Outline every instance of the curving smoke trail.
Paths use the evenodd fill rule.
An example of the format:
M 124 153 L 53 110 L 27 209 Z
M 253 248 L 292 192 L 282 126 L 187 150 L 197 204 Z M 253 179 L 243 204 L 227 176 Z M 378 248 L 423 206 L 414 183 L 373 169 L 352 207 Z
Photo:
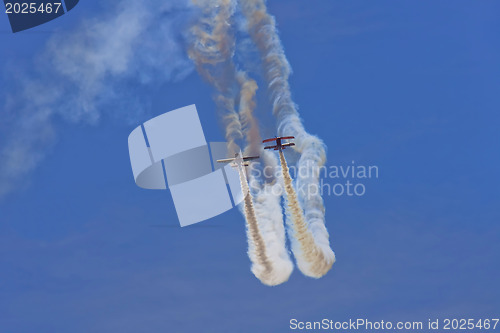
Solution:
M 191 29 L 193 40 L 188 50 L 189 57 L 193 60 L 198 71 L 215 89 L 214 100 L 222 116 L 226 131 L 226 139 L 228 143 L 228 152 L 230 156 L 240 151 L 238 142 L 242 140 L 244 132 L 247 144 L 245 153 L 257 153 L 261 150 L 259 128 L 253 113 L 256 104 L 254 98 L 258 87 L 255 81 L 249 78 L 245 72 L 237 70 L 232 58 L 234 51 L 234 34 L 231 29 L 231 21 L 235 8 L 235 2 L 230 0 L 205 0 L 195 2 L 202 11 L 203 17 Z M 243 212 L 245 217 L 248 240 L 248 252 L 252 265 L 252 271 L 261 282 L 267 285 L 275 285 L 285 282 L 291 273 L 293 266 L 289 257 L 282 254 L 287 252 L 284 244 L 284 234 L 283 221 L 281 216 L 277 219 L 268 216 L 266 207 L 259 203 L 255 210 L 244 169 L 238 166 L 242 190 L 244 194 Z M 270 220 L 274 228 L 270 229 L 267 225 Z M 276 241 L 280 237 L 280 230 L 283 237 L 283 241 Z M 257 217 L 263 218 L 265 222 L 259 223 Z M 267 250 L 267 245 L 272 246 L 272 251 Z M 239 105 L 239 112 L 235 111 Z
M 261 137 L 257 121 L 254 116 L 254 111 L 256 106 L 255 97 L 258 86 L 255 80 L 248 77 L 247 73 L 243 71 L 239 71 L 237 74 L 237 80 L 240 86 L 239 103 L 239 116 L 242 126 L 242 130 L 245 135 L 245 139 L 247 143 L 244 153 L 246 155 L 252 155 L 257 154 L 262 150 L 260 142 L 261 142 Z
M 288 79 L 291 73 L 291 69 L 287 60 L 276 29 L 274 18 L 267 13 L 266 5 L 264 0 L 240 0 L 240 6 L 247 20 L 248 31 L 259 51 L 273 108 L 273 113 L 277 120 L 278 134 L 295 136 L 295 150 L 301 154 L 297 164 L 299 171 L 297 181 L 297 186 L 300 190 L 296 208 L 300 210 L 299 199 L 304 210 L 305 226 L 311 233 L 318 257 L 324 260 L 322 275 L 327 272 L 335 261 L 335 256 L 329 245 L 329 236 L 325 226 L 324 207 L 322 198 L 319 192 L 319 168 L 324 165 L 326 159 L 325 146 L 320 139 L 306 132 L 301 120 L 295 104 L 292 100 Z M 299 265 L 304 274 L 318 277 L 322 276 L 316 274 L 310 274 L 309 270 L 303 270 L 304 266 Z
M 232 58 L 234 51 L 234 36 L 230 22 L 235 9 L 235 0 L 192 0 L 201 9 L 202 15 L 190 30 L 191 36 L 191 42 L 188 48 L 188 54 L 195 64 L 199 74 L 213 86 L 215 90 L 213 98 L 222 117 L 226 132 L 226 139 L 228 143 L 228 153 L 231 157 L 240 150 L 237 142 L 243 138 L 241 124 L 236 109 L 235 102 L 238 92 L 236 77 L 236 70 Z
M 281 164 L 285 190 L 286 192 L 288 218 L 287 223 L 290 227 L 292 250 L 295 256 L 299 269 L 307 276 L 318 278 L 326 274 L 333 264 L 334 261 L 326 257 L 323 251 L 316 243 L 312 234 L 309 230 L 304 218 L 303 212 L 299 204 L 296 192 L 292 184 L 292 179 L 289 173 L 289 169 L 282 151 L 279 151 L 280 160 Z
M 287 281 L 293 270 L 293 265 L 285 245 L 285 234 L 281 204 L 281 183 L 277 183 L 275 178 L 273 183 L 267 183 L 262 179 L 261 175 L 250 172 L 249 178 L 252 190 L 251 194 L 253 198 L 253 206 L 258 228 L 263 236 L 268 256 L 272 263 L 272 271 L 267 276 L 267 280 L 276 285 Z M 255 81 L 249 78 L 245 72 L 239 70 L 237 78 L 241 87 L 239 105 L 239 114 L 243 132 L 245 136 L 247 144 L 244 151 L 245 155 L 252 155 L 260 153 L 260 162 L 252 164 L 251 169 L 263 166 L 275 170 L 279 167 L 275 156 L 267 150 L 262 149 L 260 133 L 257 120 L 254 116 L 254 112 L 256 105 L 254 98 L 258 87 Z

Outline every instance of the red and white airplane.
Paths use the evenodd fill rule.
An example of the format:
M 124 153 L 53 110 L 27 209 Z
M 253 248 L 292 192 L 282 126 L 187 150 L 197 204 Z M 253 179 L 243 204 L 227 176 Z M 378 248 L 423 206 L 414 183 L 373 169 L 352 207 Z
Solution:
M 247 166 L 250 164 L 246 161 L 254 160 L 259 158 L 259 156 L 255 156 L 243 157 L 240 153 L 236 153 L 234 158 L 232 158 L 217 160 L 218 163 L 227 163 L 231 162 L 231 166 L 234 167 L 238 167 L 239 165 L 243 166 Z
M 293 136 L 281 137 L 277 137 L 277 136 L 274 138 L 272 138 L 264 140 L 263 143 L 269 142 L 276 141 L 276 145 L 272 146 L 267 146 L 263 148 L 265 149 L 269 149 L 280 150 L 280 151 L 285 149 L 286 147 L 295 145 L 295 143 L 289 143 L 291 142 L 283 143 L 282 144 L 282 140 L 287 140 L 294 139 L 294 137 Z

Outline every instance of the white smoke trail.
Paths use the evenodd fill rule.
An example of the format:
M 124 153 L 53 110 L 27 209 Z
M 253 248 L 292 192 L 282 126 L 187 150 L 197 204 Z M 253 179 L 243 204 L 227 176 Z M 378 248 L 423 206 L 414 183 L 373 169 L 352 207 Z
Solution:
M 325 226 L 324 209 L 323 200 L 319 192 L 319 168 L 324 165 L 326 158 L 324 143 L 318 138 L 306 132 L 302 123 L 295 105 L 292 100 L 288 80 L 291 70 L 276 30 L 274 18 L 267 13 L 266 5 L 264 0 L 241 0 L 240 3 L 243 13 L 247 19 L 248 31 L 259 51 L 273 107 L 273 113 L 277 119 L 278 135 L 295 136 L 295 150 L 301 154 L 298 163 L 298 169 L 302 171 L 298 173 L 297 186 L 300 190 L 299 195 L 300 202 L 303 206 L 305 219 L 308 229 L 312 234 L 316 247 L 321 253 L 321 257 L 325 260 L 324 267 L 330 267 L 335 260 L 335 256 L 329 245 L 329 236 Z M 307 271 L 303 272 L 307 275 Z
M 267 183 L 260 177 L 254 177 L 254 173 L 250 172 L 250 179 L 252 190 L 254 209 L 259 229 L 263 237 L 267 251 L 268 256 L 272 263 L 273 270 L 270 274 L 270 280 L 275 284 L 279 284 L 287 281 L 293 270 L 293 265 L 285 245 L 285 234 L 282 211 L 280 202 L 281 198 L 281 184 L 276 182 L 271 184 Z M 242 130 L 245 135 L 247 144 L 245 148 L 245 154 L 251 155 L 260 154 L 260 160 L 259 165 L 253 164 L 253 167 L 263 166 L 266 168 L 274 170 L 278 167 L 276 159 L 273 154 L 266 150 L 262 149 L 261 138 L 257 120 L 254 115 L 256 105 L 255 96 L 258 87 L 255 81 L 249 78 L 245 72 L 239 71 L 237 78 L 241 88 L 240 93 L 239 110 L 239 114 L 242 125 Z
M 293 266 L 285 246 L 285 233 L 280 202 L 281 195 L 280 194 L 281 184 L 271 184 L 267 183 L 260 177 L 254 177 L 254 173 L 250 172 L 250 180 L 252 188 L 251 192 L 254 200 L 254 211 L 257 219 L 258 227 L 263 237 L 267 251 L 268 256 L 272 263 L 273 271 L 269 274 L 270 278 L 274 285 L 282 283 L 287 281 L 293 270 Z M 245 154 L 254 155 L 260 153 L 260 162 L 252 164 L 252 168 L 262 166 L 273 169 L 277 168 L 277 161 L 271 153 L 263 149 L 262 150 L 261 139 L 257 121 L 253 114 L 256 106 L 255 95 L 257 88 L 256 82 L 248 77 L 245 72 L 238 72 L 238 81 L 241 87 L 240 93 L 239 110 L 239 115 L 241 120 L 243 133 L 245 134 L 247 145 L 245 149 Z
M 282 178 L 273 176 L 281 169 L 275 155 L 265 150 L 261 152 L 260 164 L 252 164 L 252 168 L 249 177 L 249 181 L 254 203 L 255 210 L 259 225 L 259 228 L 264 236 L 269 255 L 278 279 L 282 282 L 286 282 L 293 271 L 293 264 L 285 244 L 285 234 L 283 216 L 281 204 L 281 198 L 283 189 Z M 268 173 L 274 175 L 266 182 L 262 178 L 261 170 L 256 169 L 257 167 L 264 165 Z
M 274 265 L 267 256 L 268 251 L 257 221 L 257 216 L 254 209 L 252 198 L 244 171 L 242 166 L 238 166 L 238 170 L 240 177 L 240 181 L 244 197 L 244 212 L 247 228 L 246 227 L 249 247 L 248 253 L 252 263 L 252 267 L 251 269 L 255 276 L 264 284 L 272 286 L 280 284 L 287 280 L 288 275 L 284 281 L 281 272 L 275 269 Z
M 282 151 L 279 151 L 280 160 L 282 169 L 285 190 L 286 194 L 289 217 L 287 221 L 290 225 L 291 240 L 292 250 L 295 256 L 299 269 L 307 276 L 318 278 L 326 274 L 334 263 L 335 257 L 331 258 L 326 257 L 322 249 L 318 247 L 314 239 L 313 235 L 309 230 L 304 218 L 303 212 L 299 204 L 296 192 L 292 185 L 292 181 L 287 164 Z
M 236 70 L 232 58 L 234 51 L 234 36 L 231 31 L 232 27 L 230 23 L 236 4 L 234 0 L 193 0 L 194 4 L 202 10 L 202 16 L 190 29 L 192 40 L 188 49 L 189 56 L 195 63 L 198 73 L 214 87 L 216 92 L 213 97 L 219 112 L 222 116 L 226 132 L 226 140 L 228 144 L 228 153 L 231 157 L 240 150 L 238 143 L 243 137 L 240 120 L 235 108 L 235 102 L 237 94 Z
M 256 82 L 252 79 L 243 71 L 239 71 L 237 74 L 237 79 L 240 86 L 239 103 L 239 116 L 242 126 L 242 130 L 245 135 L 246 142 L 247 144 L 244 151 L 244 155 L 253 155 L 258 154 L 261 150 L 261 137 L 257 121 L 253 114 L 256 106 L 255 97 L 258 87 Z
M 230 156 L 240 150 L 238 143 L 243 137 L 244 132 L 247 145 L 245 152 L 257 153 L 260 149 L 260 136 L 257 122 L 253 115 L 255 104 L 254 96 L 258 87 L 255 81 L 251 79 L 242 71 L 237 71 L 232 58 L 234 51 L 234 36 L 232 32 L 230 23 L 234 12 L 235 2 L 228 0 L 205 0 L 194 2 L 200 7 L 203 14 L 203 18 L 192 27 L 191 32 L 193 40 L 188 51 L 190 57 L 195 63 L 198 71 L 216 90 L 214 99 L 223 117 Z M 261 282 L 267 285 L 275 285 L 285 282 L 290 274 L 293 266 L 288 256 L 281 256 L 282 252 L 286 252 L 284 238 L 284 230 L 282 217 L 272 219 L 262 210 L 263 206 L 259 203 L 255 210 L 246 178 L 245 171 L 239 166 L 241 184 L 245 199 L 243 205 L 243 211 L 246 222 L 248 241 L 248 252 L 252 265 L 252 271 Z M 273 228 L 269 229 L 266 223 L 258 223 L 260 216 L 267 221 L 281 221 L 281 242 L 276 240 L 280 236 L 278 227 L 273 223 Z M 236 105 L 239 101 L 239 112 L 236 112 Z M 272 245 L 271 252 L 266 245 Z M 273 254 L 279 248 L 278 255 Z

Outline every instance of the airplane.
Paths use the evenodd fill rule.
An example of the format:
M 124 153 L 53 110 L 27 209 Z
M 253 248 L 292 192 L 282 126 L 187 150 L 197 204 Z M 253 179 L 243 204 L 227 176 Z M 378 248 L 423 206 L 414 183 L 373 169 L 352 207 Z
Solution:
M 272 138 L 264 140 L 263 143 L 269 142 L 276 141 L 276 145 L 272 146 L 267 146 L 263 148 L 265 149 L 269 149 L 280 150 L 280 151 L 285 149 L 286 147 L 295 145 L 295 143 L 291 143 L 287 142 L 288 143 L 282 143 L 282 140 L 285 140 L 294 139 L 294 136 L 282 137 L 277 137 L 277 136 L 274 138 Z
M 254 160 L 259 158 L 259 156 L 255 156 L 243 157 L 240 153 L 236 153 L 234 158 L 232 158 L 217 160 L 218 163 L 227 163 L 232 162 L 231 165 L 233 167 L 238 167 L 239 165 L 243 166 L 247 166 L 250 164 L 246 161 Z

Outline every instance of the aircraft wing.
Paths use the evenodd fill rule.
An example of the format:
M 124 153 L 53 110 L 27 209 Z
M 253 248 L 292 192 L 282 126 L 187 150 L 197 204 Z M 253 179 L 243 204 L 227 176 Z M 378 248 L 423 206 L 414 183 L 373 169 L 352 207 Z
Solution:
M 283 140 L 290 139 L 294 139 L 294 136 L 288 136 L 284 137 L 277 137 L 268 139 L 261 141 L 264 143 L 273 141 L 277 141 L 279 139 Z
M 277 144 L 276 146 L 267 146 L 263 148 L 265 149 L 278 149 L 278 148 Z
M 271 138 L 269 139 L 263 140 L 262 142 L 264 143 L 274 141 L 275 141 L 279 138 Z
M 235 158 L 231 158 L 227 159 L 222 159 L 216 161 L 219 163 L 227 163 L 231 162 L 235 160 Z
M 243 157 L 244 162 L 245 161 L 257 159 L 260 157 L 258 156 L 251 156 L 249 157 Z

